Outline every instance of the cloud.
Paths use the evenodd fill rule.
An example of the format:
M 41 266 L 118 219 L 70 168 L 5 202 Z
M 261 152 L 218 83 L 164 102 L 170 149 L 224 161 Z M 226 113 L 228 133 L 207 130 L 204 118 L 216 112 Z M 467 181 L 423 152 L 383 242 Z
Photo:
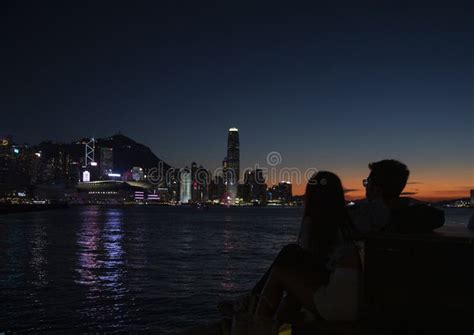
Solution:
M 419 192 L 402 192 L 401 195 L 414 195 L 418 193 Z
M 349 189 L 345 188 L 344 191 L 344 193 L 348 193 L 358 191 L 360 191 L 360 189 Z
M 411 185 L 424 184 L 423 182 L 419 182 L 415 181 L 413 182 L 408 182 L 407 184 Z
M 437 190 L 433 191 L 434 193 L 449 194 L 460 194 L 465 193 L 467 197 L 469 193 L 469 188 L 454 188 L 456 189 L 448 190 Z M 472 189 L 474 189 L 474 188 L 470 188 Z

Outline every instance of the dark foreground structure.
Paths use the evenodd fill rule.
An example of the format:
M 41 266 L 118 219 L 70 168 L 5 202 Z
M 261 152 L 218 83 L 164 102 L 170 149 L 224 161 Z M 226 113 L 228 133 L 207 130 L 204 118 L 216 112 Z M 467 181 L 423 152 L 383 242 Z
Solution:
M 427 234 L 408 234 L 380 233 L 364 236 L 365 243 L 364 254 L 364 317 L 356 323 L 319 323 L 299 325 L 292 325 L 292 335 L 321 334 L 439 334 L 472 334 L 474 330 L 474 270 L 472 266 L 474 258 L 474 233 L 463 226 L 446 226 Z M 222 334 L 218 324 L 193 328 L 181 333 L 186 335 L 209 334 Z

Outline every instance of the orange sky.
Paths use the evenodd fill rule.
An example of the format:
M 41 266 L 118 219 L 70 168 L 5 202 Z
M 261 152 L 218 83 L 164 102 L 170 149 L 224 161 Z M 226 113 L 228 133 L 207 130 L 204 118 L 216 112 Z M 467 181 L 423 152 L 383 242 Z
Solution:
M 470 190 L 474 188 L 474 172 L 468 167 L 466 168 L 452 168 L 441 171 L 435 169 L 417 168 L 412 169 L 408 183 L 404 191 L 411 194 L 405 194 L 408 196 L 427 201 L 437 201 L 447 199 L 452 199 L 470 197 Z M 341 179 L 345 188 L 351 191 L 346 193 L 346 199 L 359 199 L 365 197 L 365 191 L 362 185 L 362 180 L 367 177 L 369 169 L 361 170 L 357 171 L 335 171 Z M 305 182 L 297 183 L 293 180 L 293 194 L 297 195 L 304 194 Z

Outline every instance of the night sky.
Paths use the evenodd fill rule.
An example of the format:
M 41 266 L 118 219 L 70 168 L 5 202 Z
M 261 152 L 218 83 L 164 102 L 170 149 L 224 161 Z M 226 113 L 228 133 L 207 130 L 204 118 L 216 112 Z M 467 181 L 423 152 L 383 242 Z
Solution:
M 220 166 L 226 152 L 227 128 L 240 128 L 241 167 L 266 166 L 267 153 L 275 150 L 283 156 L 280 167 L 315 168 L 334 171 L 340 175 L 352 198 L 362 195 L 361 179 L 368 174 L 367 162 L 394 157 L 406 163 L 413 173 L 407 191 L 422 199 L 468 196 L 468 190 L 474 187 L 474 14 L 472 2 L 352 1 L 350 7 L 341 2 L 306 2 L 176 1 L 115 1 L 11 2 L 1 4 L 1 133 L 11 134 L 16 142 L 34 144 L 46 139 L 68 142 L 86 136 L 105 137 L 120 131 L 138 142 L 148 145 L 158 156 L 173 166 L 182 167 L 195 161 L 210 169 Z M 302 185 L 295 185 L 296 193 L 302 193 Z

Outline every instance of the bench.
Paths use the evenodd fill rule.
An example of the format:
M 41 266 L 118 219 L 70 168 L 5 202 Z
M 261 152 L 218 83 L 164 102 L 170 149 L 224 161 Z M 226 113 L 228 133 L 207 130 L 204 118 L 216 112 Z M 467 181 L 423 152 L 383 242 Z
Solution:
M 365 245 L 364 250 L 364 317 L 357 323 L 316 324 L 293 327 L 293 335 L 320 334 L 416 334 L 422 333 L 472 334 L 474 330 L 474 233 L 463 226 L 445 226 L 429 234 L 409 234 L 375 233 L 364 236 Z

